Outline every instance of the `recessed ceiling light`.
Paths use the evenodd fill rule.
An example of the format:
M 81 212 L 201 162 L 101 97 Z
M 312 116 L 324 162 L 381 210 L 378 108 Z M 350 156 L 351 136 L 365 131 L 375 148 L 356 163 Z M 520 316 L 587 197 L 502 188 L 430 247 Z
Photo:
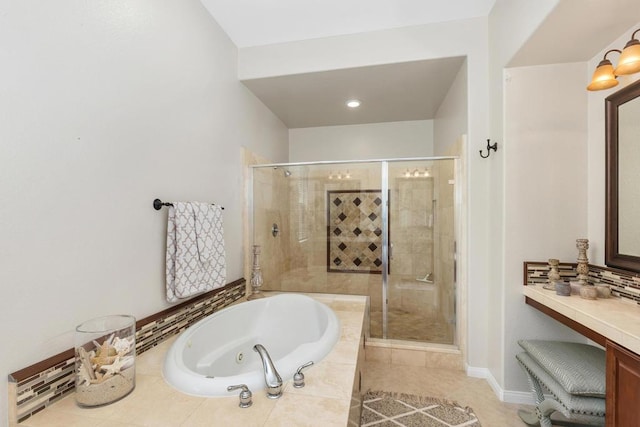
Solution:
M 356 108 L 360 106 L 361 104 L 361 103 L 358 99 L 347 100 L 346 105 L 350 108 Z

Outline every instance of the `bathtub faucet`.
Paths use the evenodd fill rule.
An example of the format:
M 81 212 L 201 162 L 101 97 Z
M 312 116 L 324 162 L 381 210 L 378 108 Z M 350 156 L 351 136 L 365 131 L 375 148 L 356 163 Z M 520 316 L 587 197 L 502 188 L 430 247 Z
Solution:
M 267 397 L 273 399 L 281 398 L 282 392 L 282 379 L 276 369 L 266 349 L 260 344 L 256 344 L 253 348 L 259 355 L 262 361 L 264 371 L 265 381 L 267 388 Z

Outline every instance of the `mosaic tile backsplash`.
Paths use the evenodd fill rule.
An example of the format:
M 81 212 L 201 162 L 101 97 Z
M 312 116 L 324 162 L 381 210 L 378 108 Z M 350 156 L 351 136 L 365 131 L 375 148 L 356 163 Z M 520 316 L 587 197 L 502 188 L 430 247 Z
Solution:
M 640 304 L 640 274 L 604 267 L 589 264 L 589 276 L 588 281 L 592 284 L 604 284 L 610 287 L 613 295 L 619 297 L 628 299 Z M 524 264 L 524 275 L 525 285 L 530 284 L 542 284 L 547 282 L 547 276 L 549 269 L 548 263 L 544 262 L 534 262 L 526 261 Z M 577 280 L 576 264 L 572 263 L 560 263 L 559 270 L 562 280 L 567 282 Z
M 327 272 L 378 273 L 382 273 L 382 199 L 380 190 L 342 190 L 342 191 L 327 191 Z
M 73 392 L 75 388 L 75 357 L 72 349 L 53 357 L 59 361 L 49 364 L 45 361 L 9 375 L 9 409 L 11 422 L 21 422 L 55 402 Z M 194 323 L 244 297 L 246 292 L 246 283 L 244 279 L 240 279 L 229 284 L 224 287 L 199 296 L 176 307 L 139 321 L 136 333 L 136 354 L 141 354 L 157 345 L 168 338 L 180 333 Z M 32 372 L 25 378 L 26 371 Z

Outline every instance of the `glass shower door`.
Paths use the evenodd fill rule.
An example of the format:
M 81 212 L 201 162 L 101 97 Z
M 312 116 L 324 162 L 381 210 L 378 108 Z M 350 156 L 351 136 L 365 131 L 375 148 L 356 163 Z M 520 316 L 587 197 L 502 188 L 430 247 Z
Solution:
M 417 160 L 388 162 L 387 176 L 388 180 L 388 211 L 389 263 L 387 273 L 386 300 L 386 333 L 384 338 L 402 340 L 449 344 L 455 344 L 455 305 L 454 262 L 454 218 L 453 213 L 454 191 L 454 160 Z

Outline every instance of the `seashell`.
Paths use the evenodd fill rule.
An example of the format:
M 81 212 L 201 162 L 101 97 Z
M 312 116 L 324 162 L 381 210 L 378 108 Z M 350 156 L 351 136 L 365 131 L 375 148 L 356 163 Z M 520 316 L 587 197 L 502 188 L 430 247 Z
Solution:
M 81 364 L 79 371 L 81 375 L 82 383 L 86 382 L 89 383 L 91 379 L 95 379 L 95 374 L 90 360 L 90 356 L 83 347 L 79 347 L 78 352 L 78 357 L 80 358 Z
M 116 351 L 118 355 L 123 355 L 127 353 L 131 350 L 132 346 L 132 343 L 127 339 L 125 339 L 117 338 L 117 336 L 113 342 L 113 347 Z
M 130 362 L 129 358 L 120 359 L 119 355 L 112 364 L 100 366 L 100 370 L 105 372 L 104 376 L 112 376 L 117 374 L 125 368 L 125 365 L 128 365 Z

